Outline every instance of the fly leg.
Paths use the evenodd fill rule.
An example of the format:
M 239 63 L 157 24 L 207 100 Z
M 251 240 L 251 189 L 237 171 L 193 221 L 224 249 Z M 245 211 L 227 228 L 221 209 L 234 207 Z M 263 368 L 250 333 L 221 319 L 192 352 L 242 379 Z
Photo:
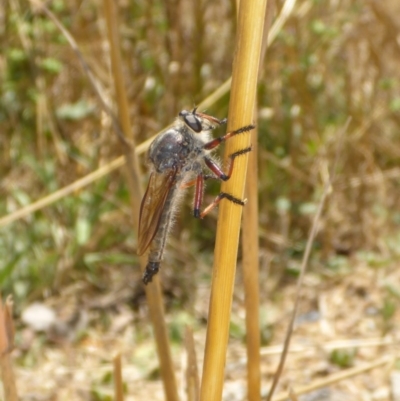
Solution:
M 211 204 L 206 207 L 199 215 L 198 217 L 202 219 L 205 215 L 206 215 L 218 205 L 222 199 L 226 199 L 238 205 L 243 206 L 246 204 L 247 200 L 241 200 L 237 198 L 230 194 L 223 192 L 221 192 L 214 200 Z
M 248 125 L 239 129 L 229 132 L 224 135 L 220 137 L 215 138 L 204 145 L 203 149 L 209 150 L 213 149 L 217 147 L 223 142 L 238 134 L 240 134 L 251 130 L 255 128 L 255 125 Z
M 195 200 L 194 207 L 194 216 L 197 218 L 202 218 L 217 206 L 222 199 L 226 199 L 236 204 L 243 206 L 245 205 L 246 201 L 241 200 L 228 193 L 222 192 L 214 199 L 215 200 L 200 213 L 200 207 L 203 199 L 203 195 L 204 179 L 209 178 L 217 178 L 223 181 L 227 181 L 231 176 L 233 171 L 234 163 L 235 158 L 251 151 L 251 146 L 235 152 L 229 156 L 231 160 L 228 172 L 227 174 L 223 172 L 221 168 L 215 161 L 210 158 L 206 157 L 204 159 L 207 166 L 215 175 L 215 177 L 209 176 L 204 176 L 201 174 L 197 177 L 196 182 Z
M 180 188 L 187 188 L 192 186 L 196 186 L 195 187 L 194 205 L 193 214 L 195 218 L 200 218 L 200 208 L 203 201 L 204 187 L 204 181 L 208 179 L 219 179 L 217 176 L 213 175 L 205 175 L 201 172 L 196 178 L 183 184 Z
M 215 161 L 208 157 L 204 157 L 204 159 L 205 163 L 210 170 L 214 173 L 217 178 L 223 181 L 228 181 L 231 176 L 233 171 L 235 158 L 239 156 L 247 153 L 251 151 L 252 147 L 250 146 L 248 147 L 235 152 L 229 156 L 230 160 L 230 163 L 227 175 L 223 172 L 221 168 Z

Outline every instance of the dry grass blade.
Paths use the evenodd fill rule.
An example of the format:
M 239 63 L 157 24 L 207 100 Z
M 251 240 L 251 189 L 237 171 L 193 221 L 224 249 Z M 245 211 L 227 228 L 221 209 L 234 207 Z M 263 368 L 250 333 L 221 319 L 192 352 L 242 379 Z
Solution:
M 320 380 L 315 381 L 309 385 L 305 386 L 300 386 L 295 389 L 297 396 L 308 393 L 315 390 L 325 387 L 329 385 L 352 377 L 366 372 L 373 369 L 383 366 L 388 365 L 393 363 L 395 359 L 394 357 L 385 357 L 370 363 L 364 365 L 364 366 L 348 369 L 342 372 L 339 372 L 328 377 Z M 288 392 L 278 393 L 274 398 L 273 396 L 273 401 L 282 401 L 287 400 L 290 396 Z
M 337 340 L 321 344 L 310 345 L 306 346 L 302 345 L 291 345 L 289 352 L 292 353 L 302 353 L 310 351 L 313 347 L 316 351 L 319 350 L 323 350 L 326 352 L 330 352 L 334 350 L 342 349 L 346 349 L 348 348 L 353 349 L 371 347 L 380 347 L 390 345 L 394 345 L 396 342 L 396 340 L 392 338 L 370 338 L 366 339 L 363 338 L 359 339 L 347 339 Z M 272 355 L 281 354 L 283 350 L 283 345 L 274 345 L 276 346 L 263 347 L 261 350 L 261 356 L 268 356 Z
M 268 33 L 268 40 L 263 42 L 262 54 L 265 54 L 266 48 L 270 46 L 277 37 L 279 33 L 293 11 L 294 7 L 296 3 L 296 0 L 287 0 L 284 4 L 280 13 L 272 25 L 271 29 Z M 232 81 L 232 78 L 229 78 L 217 89 L 199 104 L 198 107 L 200 110 L 208 108 L 216 102 L 230 90 Z
M 230 315 L 241 219 L 242 209 L 231 202 L 221 202 L 217 231 L 213 275 L 203 373 L 200 400 L 205 401 L 221 400 L 224 375 L 225 355 L 229 333 Z M 252 122 L 255 104 L 257 82 L 266 4 L 265 0 L 253 1 L 242 0 L 239 7 L 238 30 L 233 68 L 231 95 L 228 123 L 228 131 L 247 125 Z M 222 192 L 230 193 L 239 198 L 243 198 L 247 165 L 247 157 L 239 157 L 235 163 L 235 169 L 229 181 L 222 185 Z M 227 145 L 225 154 L 228 155 L 239 149 L 244 149 L 250 145 L 250 135 L 245 134 L 234 137 Z
M 301 265 L 300 272 L 296 287 L 296 295 L 292 314 L 287 331 L 284 343 L 284 346 L 279 364 L 269 393 L 267 399 L 267 401 L 271 400 L 281 375 L 289 348 L 292 333 L 301 295 L 301 290 L 305 273 L 310 255 L 311 251 L 311 248 L 318 230 L 318 224 L 326 199 L 328 195 L 337 165 L 339 157 L 344 134 L 349 126 L 351 120 L 349 117 L 339 136 L 338 145 L 336 151 L 336 157 L 330 176 L 324 186 L 323 192 L 315 215 L 307 242 L 306 247 Z
M 186 386 L 187 398 L 188 401 L 199 401 L 199 388 L 200 388 L 196 354 L 192 328 L 186 325 L 185 336 L 185 346 L 187 354 L 186 382 Z
M 60 133 L 55 125 L 50 112 L 49 111 L 49 102 L 46 91 L 46 83 L 42 76 L 35 71 L 35 84 L 38 91 L 36 109 L 36 121 L 37 147 L 39 152 L 43 152 L 44 144 L 44 129 L 46 125 L 53 138 L 54 148 L 59 159 L 64 164 L 67 160 L 66 155 L 60 144 Z M 20 38 L 21 43 L 25 51 L 30 57 L 29 61 L 32 67 L 35 65 L 35 50 L 33 44 L 38 38 L 37 27 L 37 23 L 32 24 L 34 28 L 30 35 L 27 31 L 22 17 L 21 6 L 18 1 L 14 0 L 9 2 L 11 11 L 17 20 L 18 33 Z
M 26 206 L 0 218 L 0 227 L 7 225 L 19 219 L 25 218 L 32 213 L 50 205 L 55 202 L 91 184 L 102 177 L 108 175 L 113 171 L 125 165 L 126 160 L 124 155 L 103 166 L 89 174 L 62 188 Z M 152 140 L 152 138 L 135 147 L 135 151 L 137 155 L 143 154 L 147 149 Z
M 118 120 L 107 103 L 102 93 L 103 91 L 93 75 L 85 59 L 80 51 L 78 46 L 72 35 L 68 31 L 62 24 L 54 14 L 46 7 L 46 5 L 36 0 L 31 0 L 32 5 L 43 11 L 53 22 L 61 32 L 77 56 L 88 79 L 104 111 L 110 116 L 113 128 L 122 141 L 124 141 L 124 135 L 121 127 Z
M 12 318 L 12 308 L 13 304 L 11 296 L 7 297 L 4 307 L 0 297 L 0 359 L 1 375 L 3 383 L 5 401 L 17 401 L 18 399 L 16 384 L 10 353 L 13 347 L 14 333 Z
M 139 225 L 139 213 L 141 201 L 144 192 L 140 184 L 141 178 L 139 163 L 135 153 L 131 152 L 134 147 L 134 140 L 129 115 L 129 108 L 122 70 L 122 60 L 120 48 L 120 42 L 118 30 L 118 23 L 116 6 L 114 2 L 110 0 L 104 0 L 104 5 L 105 17 L 108 29 L 108 36 L 110 47 L 112 72 L 117 100 L 119 116 L 123 132 L 122 137 L 118 131 L 118 135 L 124 148 L 127 165 L 127 172 L 128 184 L 130 192 L 130 198 L 132 206 L 132 213 L 136 232 Z M 129 143 L 126 139 L 124 135 L 128 135 Z
M 104 0 L 104 4 L 105 18 L 107 22 L 111 56 L 111 62 L 118 107 L 122 128 L 124 133 L 131 133 L 129 145 L 124 137 L 120 138 L 124 149 L 127 162 L 127 174 L 134 225 L 137 233 L 139 225 L 139 212 L 142 198 L 144 194 L 140 184 L 141 180 L 140 177 L 139 164 L 136 155 L 131 151 L 131 147 L 134 144 L 129 116 L 129 109 L 122 69 L 122 60 L 121 56 L 116 5 L 113 0 Z M 155 280 L 151 289 L 146 289 L 146 293 L 154 331 L 165 394 L 168 401 L 174 401 L 178 400 L 178 394 L 165 319 L 161 292 L 159 280 Z M 141 270 L 145 271 L 146 261 L 144 256 L 140 258 Z
M 124 398 L 123 393 L 123 389 L 122 370 L 121 355 L 119 352 L 113 359 L 114 382 L 114 387 L 115 401 L 123 401 Z

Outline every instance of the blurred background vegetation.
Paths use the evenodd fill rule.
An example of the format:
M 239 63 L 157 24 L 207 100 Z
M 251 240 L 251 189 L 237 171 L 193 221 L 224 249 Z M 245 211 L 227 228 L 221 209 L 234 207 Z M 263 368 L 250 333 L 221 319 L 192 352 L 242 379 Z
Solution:
M 294 267 L 302 252 L 321 187 L 335 154 L 339 130 L 350 115 L 352 119 L 340 156 L 338 174 L 315 247 L 325 268 L 335 268 L 347 262 L 342 257 L 364 253 L 377 262 L 400 254 L 399 159 L 400 88 L 398 62 L 400 48 L 396 36 L 398 24 L 393 18 L 396 2 L 356 1 L 299 1 L 292 16 L 271 47 L 264 62 L 259 90 L 259 171 L 260 239 L 263 252 L 278 272 Z M 0 26 L 2 47 L 0 112 L 2 157 L 0 166 L 2 178 L 0 208 L 3 216 L 68 184 L 121 155 L 116 134 L 111 130 L 109 118 L 102 112 L 77 58 L 62 35 L 47 17 L 36 13 L 30 3 L 11 0 L 4 5 Z M 120 5 L 120 32 L 123 39 L 124 67 L 133 127 L 138 143 L 153 135 L 172 121 L 180 110 L 197 104 L 230 76 L 235 28 L 235 5 L 233 1 L 188 3 L 176 1 L 158 2 L 122 1 Z M 118 170 L 87 188 L 19 221 L 0 228 L 1 261 L 0 278 L 3 291 L 13 293 L 20 299 L 39 297 L 58 290 L 67 282 L 82 280 L 105 290 L 111 276 L 119 272 L 131 285 L 140 278 L 135 253 L 136 236 L 129 223 L 128 195 L 123 177 Z M 113 98 L 105 23 L 99 2 L 59 1 L 50 2 L 50 7 L 77 41 L 88 63 L 109 99 Z M 189 198 L 176 222 L 164 274 L 187 281 L 210 275 L 209 266 L 214 240 L 215 216 L 199 222 L 189 218 L 191 203 Z M 207 112 L 222 118 L 227 114 L 227 94 Z M 206 199 L 210 200 L 219 187 L 211 184 Z M 276 2 L 277 13 L 283 2 Z
M 353 118 L 344 138 L 335 180 L 314 247 L 310 269 L 324 277 L 339 277 L 360 264 L 372 269 L 385 268 L 400 256 L 400 130 L 400 42 L 399 3 L 395 0 L 380 1 L 368 0 L 298 0 L 293 13 L 268 51 L 262 66 L 258 96 L 260 241 L 261 249 L 261 290 L 281 288 L 297 274 L 313 216 L 330 168 L 333 164 L 340 131 L 348 117 Z M 75 54 L 54 24 L 26 0 L 0 2 L 0 139 L 1 159 L 0 214 L 4 216 L 80 178 L 120 156 L 122 152 L 109 118 L 102 110 Z M 98 296 L 115 292 L 117 298 L 138 309 L 145 302 L 136 252 L 136 235 L 130 222 L 129 195 L 122 170 L 117 170 L 82 190 L 20 220 L 0 227 L 0 283 L 3 294 L 14 293 L 18 309 L 35 300 L 64 296 L 67 289 L 75 304 L 88 306 Z M 188 2 L 176 0 L 158 1 L 118 1 L 126 87 L 129 95 L 131 120 L 137 143 L 142 142 L 173 121 L 179 111 L 197 104 L 230 77 L 234 46 L 236 6 L 234 0 Z M 176 221 L 162 271 L 162 283 L 170 306 L 193 306 L 210 276 L 217 213 L 201 221 L 190 218 L 192 200 L 188 196 Z M 53 0 L 47 4 L 75 38 L 110 104 L 114 96 L 105 21 L 101 1 Z M 382 310 L 386 320 L 394 314 L 400 291 L 393 283 L 387 290 Z M 228 93 L 209 109 L 208 113 L 222 118 L 227 115 Z M 205 204 L 218 192 L 218 184 L 208 184 Z M 279 14 L 284 2 L 275 0 L 275 15 Z M 142 169 L 146 172 L 146 162 L 142 156 Z

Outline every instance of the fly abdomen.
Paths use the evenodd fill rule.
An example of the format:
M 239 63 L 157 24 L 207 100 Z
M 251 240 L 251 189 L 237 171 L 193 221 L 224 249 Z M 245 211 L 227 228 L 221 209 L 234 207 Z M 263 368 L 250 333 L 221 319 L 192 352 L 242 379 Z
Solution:
M 160 266 L 160 262 L 152 262 L 150 260 L 146 266 L 146 268 L 142 278 L 143 283 L 146 285 L 150 282 L 152 281 L 152 277 L 158 273 Z

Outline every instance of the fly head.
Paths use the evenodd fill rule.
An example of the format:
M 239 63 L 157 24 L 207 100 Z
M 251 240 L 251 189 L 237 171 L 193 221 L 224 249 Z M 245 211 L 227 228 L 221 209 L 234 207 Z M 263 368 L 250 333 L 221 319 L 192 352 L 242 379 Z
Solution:
M 179 119 L 189 128 L 196 133 L 199 133 L 203 131 L 207 131 L 215 129 L 218 125 L 226 123 L 226 119 L 220 120 L 214 117 L 207 115 L 203 113 L 198 113 L 196 107 L 192 111 L 182 110 L 179 114 Z

